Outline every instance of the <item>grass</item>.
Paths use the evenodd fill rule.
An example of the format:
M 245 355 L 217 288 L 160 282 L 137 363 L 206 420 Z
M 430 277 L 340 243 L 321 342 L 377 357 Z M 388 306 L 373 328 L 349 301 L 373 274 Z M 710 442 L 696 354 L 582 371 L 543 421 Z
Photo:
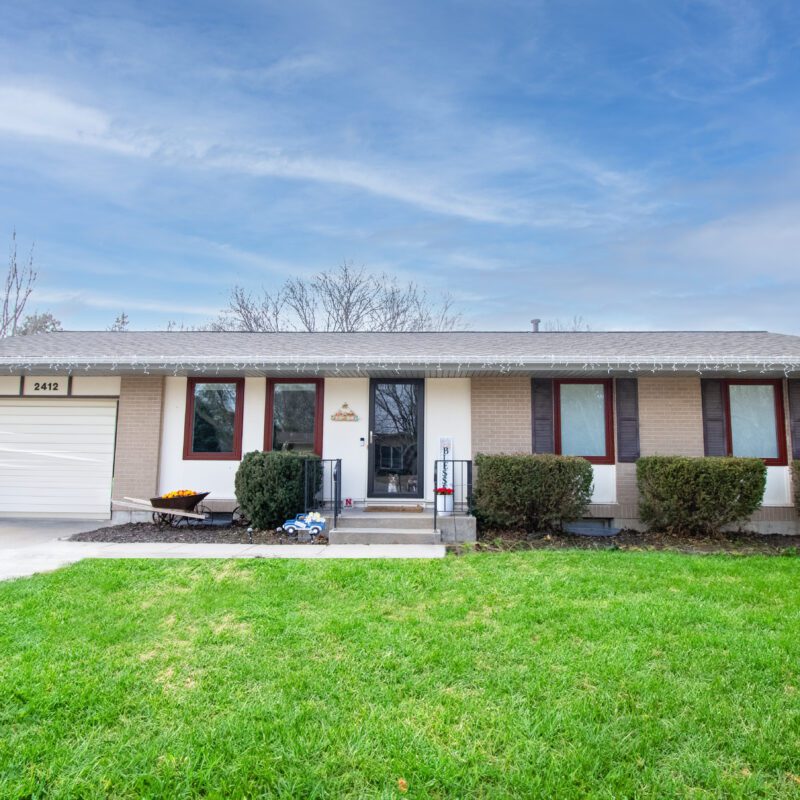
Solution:
M 800 559 L 639 553 L 566 551 L 471 555 L 432 562 L 364 561 L 87 561 L 50 575 L 0 584 L 0 798 L 277 797 L 295 798 L 744 797 L 800 797 Z

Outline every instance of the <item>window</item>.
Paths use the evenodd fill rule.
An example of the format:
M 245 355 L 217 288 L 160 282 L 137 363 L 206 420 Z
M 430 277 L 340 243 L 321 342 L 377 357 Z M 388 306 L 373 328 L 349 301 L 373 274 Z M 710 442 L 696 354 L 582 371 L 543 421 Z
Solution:
M 378 465 L 380 469 L 398 471 L 403 468 L 403 448 L 400 446 L 380 445 L 379 450 Z
M 187 384 L 187 401 L 184 446 L 184 459 L 241 460 L 244 379 L 206 378 L 189 378 Z
M 581 456 L 596 464 L 614 464 L 613 433 L 613 420 L 611 400 L 611 380 L 574 380 L 554 380 L 553 391 L 555 453 L 563 455 Z
M 322 455 L 322 425 L 323 381 L 316 379 L 268 380 L 265 434 L 265 450 L 277 450 L 307 452 Z
M 728 454 L 733 456 L 762 458 L 769 465 L 783 465 L 787 464 L 782 388 L 780 381 L 727 380 L 723 384 L 728 440 L 727 446 Z

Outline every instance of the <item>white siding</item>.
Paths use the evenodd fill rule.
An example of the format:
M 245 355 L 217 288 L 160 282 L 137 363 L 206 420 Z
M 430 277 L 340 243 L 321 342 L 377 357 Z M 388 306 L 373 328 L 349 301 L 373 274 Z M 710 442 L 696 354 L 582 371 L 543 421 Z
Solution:
M 0 516 L 69 516 L 104 519 L 109 518 L 116 424 L 116 400 L 30 399 L 0 399 Z
M 19 396 L 21 385 L 21 378 L 18 376 L 0 376 L 0 395 Z
M 453 450 L 448 457 L 457 460 L 472 458 L 471 431 L 471 378 L 430 378 L 425 380 L 425 408 L 424 431 L 425 445 L 424 494 L 426 500 L 433 502 L 433 476 L 434 462 L 441 457 L 439 446 L 440 438 L 447 437 L 452 438 Z M 457 481 L 460 475 L 450 476 Z
M 593 492 L 591 502 L 597 504 L 611 504 L 616 503 L 616 465 L 612 465 L 592 464 L 594 477 Z
M 791 467 L 769 466 L 767 468 L 766 485 L 763 500 L 763 506 L 773 507 L 792 506 L 791 487 Z
M 102 396 L 106 397 L 119 396 L 121 384 L 121 378 L 118 376 L 103 376 L 99 377 L 91 376 L 76 376 L 72 378 L 71 391 L 72 396 Z
M 342 458 L 342 499 L 351 498 L 355 503 L 365 500 L 367 489 L 368 461 L 369 407 L 369 378 L 329 378 L 325 380 L 324 397 L 323 428 L 323 457 L 327 459 Z M 359 416 L 358 422 L 336 422 L 331 420 L 331 416 L 345 403 Z

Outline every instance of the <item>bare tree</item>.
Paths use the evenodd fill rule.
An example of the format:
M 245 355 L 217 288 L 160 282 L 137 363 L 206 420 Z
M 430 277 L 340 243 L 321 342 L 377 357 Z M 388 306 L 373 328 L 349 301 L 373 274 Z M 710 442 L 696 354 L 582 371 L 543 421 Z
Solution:
M 348 332 L 355 331 L 405 331 L 452 330 L 462 325 L 461 315 L 455 311 L 452 299 L 447 294 L 439 301 L 431 300 L 426 291 L 413 282 L 402 284 L 393 276 L 368 272 L 365 267 L 357 268 L 346 262 L 334 269 L 320 272 L 308 279 L 291 277 L 275 292 L 264 291 L 258 296 L 238 286 L 232 290 L 228 306 L 213 324 L 211 329 L 274 332 L 291 330 Z
M 257 297 L 241 287 L 237 286 L 232 290 L 228 306 L 219 318 L 211 323 L 211 330 L 230 330 L 276 332 L 283 329 L 281 325 L 285 304 L 285 285 L 275 296 L 264 290 L 261 296 Z
M 107 328 L 108 331 L 127 331 L 129 327 L 129 317 L 123 310 L 116 318 L 113 324 Z
M 26 316 L 17 328 L 17 335 L 28 335 L 61 331 L 63 330 L 61 322 L 50 312 L 34 313 Z
M 170 332 L 176 331 L 178 332 L 199 331 L 218 330 L 214 326 L 215 323 L 209 323 L 197 325 L 188 325 L 183 322 L 179 322 L 175 320 L 169 320 L 166 325 L 165 331 Z
M 33 266 L 33 245 L 26 263 L 20 265 L 17 256 L 17 248 L 16 231 L 13 231 L 9 255 L 9 263 L 3 287 L 2 308 L 0 312 L 0 338 L 16 335 L 26 305 L 34 286 L 37 276 Z
M 587 332 L 592 330 L 590 325 L 585 321 L 583 317 L 579 315 L 575 315 L 571 320 L 563 320 L 559 319 L 544 321 L 543 330 L 549 332 Z

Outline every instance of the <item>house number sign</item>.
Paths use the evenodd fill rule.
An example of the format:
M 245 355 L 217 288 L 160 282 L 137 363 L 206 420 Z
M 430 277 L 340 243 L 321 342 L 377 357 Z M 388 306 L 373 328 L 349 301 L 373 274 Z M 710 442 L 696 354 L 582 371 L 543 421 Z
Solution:
M 28 396 L 67 396 L 69 387 L 69 379 L 65 376 L 24 376 L 23 395 Z

